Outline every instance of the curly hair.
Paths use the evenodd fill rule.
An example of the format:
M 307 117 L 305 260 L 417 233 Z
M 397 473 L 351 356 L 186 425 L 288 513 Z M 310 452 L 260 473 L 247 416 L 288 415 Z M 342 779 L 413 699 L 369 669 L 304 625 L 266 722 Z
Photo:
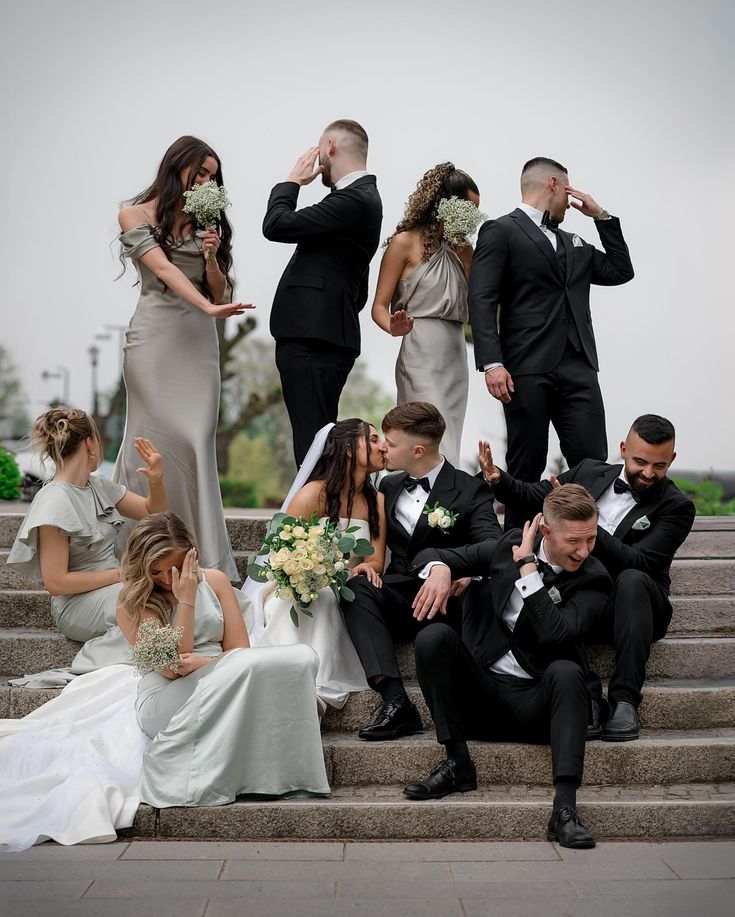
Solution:
M 46 458 L 50 459 L 58 469 L 62 467 L 65 460 L 75 453 L 86 438 L 100 441 L 98 429 L 92 417 L 80 410 L 61 406 L 51 409 L 38 417 L 33 424 L 30 440 L 31 448 L 39 452 L 42 467 Z
M 454 196 L 467 200 L 470 192 L 480 195 L 478 186 L 468 174 L 458 169 L 449 161 L 437 165 L 424 174 L 417 184 L 416 190 L 411 194 L 406 204 L 403 218 L 398 224 L 394 233 L 388 238 L 386 245 L 398 233 L 410 230 L 419 230 L 423 241 L 423 251 L 422 260 L 427 261 L 431 255 L 440 234 L 436 209 L 441 200 Z

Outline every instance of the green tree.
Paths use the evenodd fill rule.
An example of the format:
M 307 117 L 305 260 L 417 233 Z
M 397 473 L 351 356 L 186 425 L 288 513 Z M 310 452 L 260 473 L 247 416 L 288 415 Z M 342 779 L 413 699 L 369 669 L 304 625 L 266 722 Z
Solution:
M 3 428 L 2 436 L 18 437 L 27 432 L 30 422 L 25 405 L 26 401 L 16 366 L 13 362 L 8 351 L 4 345 L 0 344 L 0 424 Z
M 5 500 L 16 500 L 20 493 L 21 474 L 14 456 L 4 448 L 0 446 L 0 499 Z
M 706 476 L 698 483 L 682 478 L 672 478 L 678 487 L 691 498 L 695 505 L 697 515 L 735 515 L 735 500 L 723 501 L 724 489 L 718 482 Z

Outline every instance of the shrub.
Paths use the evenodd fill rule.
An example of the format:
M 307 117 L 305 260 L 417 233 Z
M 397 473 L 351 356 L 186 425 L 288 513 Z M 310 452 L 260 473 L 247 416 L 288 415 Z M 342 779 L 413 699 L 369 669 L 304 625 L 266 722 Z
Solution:
M 257 506 L 257 497 L 255 484 L 251 481 L 234 479 L 227 477 L 220 477 L 219 481 L 222 498 L 223 506 L 235 508 L 246 507 L 253 507 Z
M 723 496 L 724 490 L 722 486 L 711 478 L 705 478 L 698 482 L 693 482 L 687 479 L 679 478 L 672 478 L 677 485 L 695 504 L 697 515 L 735 515 L 735 500 L 723 502 Z
M 20 492 L 21 475 L 16 461 L 14 456 L 0 445 L 0 499 L 7 500 L 14 500 L 18 499 Z

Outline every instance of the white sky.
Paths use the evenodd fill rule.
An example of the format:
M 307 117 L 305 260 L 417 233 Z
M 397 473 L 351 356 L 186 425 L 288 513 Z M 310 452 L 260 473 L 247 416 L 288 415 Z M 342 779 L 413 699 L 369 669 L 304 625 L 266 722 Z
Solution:
M 383 238 L 391 232 L 416 181 L 426 169 L 448 158 L 473 176 L 481 188 L 481 209 L 494 217 L 517 205 L 519 167 L 533 155 L 549 155 L 569 166 L 571 182 L 620 217 L 636 271 L 634 282 L 622 287 L 591 291 L 612 456 L 632 417 L 645 412 L 663 413 L 678 427 L 679 468 L 735 468 L 732 410 L 733 378 L 732 216 L 735 205 L 733 117 L 735 6 L 730 0 L 615 0 L 525 0 L 521 3 L 493 0 L 374 0 L 370 3 L 328 0 L 306 6 L 289 0 L 193 2 L 82 0 L 4 0 L 0 36 L 4 238 L 0 253 L 3 284 L 2 340 L 19 365 L 34 417 L 61 390 L 59 383 L 41 381 L 41 372 L 63 364 L 71 371 L 71 401 L 90 406 L 89 346 L 105 324 L 126 325 L 138 298 L 129 275 L 117 282 L 116 212 L 120 201 L 147 186 L 167 145 L 186 132 L 202 137 L 220 153 L 231 199 L 239 298 L 258 304 L 259 334 L 265 335 L 273 292 L 292 247 L 268 243 L 259 231 L 269 191 L 332 118 L 353 117 L 365 125 L 371 140 L 369 168 L 376 173 L 384 204 Z M 504 426 L 501 408 L 486 394 L 480 373 L 472 372 L 463 453 L 471 461 L 478 436 L 491 438 L 501 456 Z M 363 356 L 371 373 L 393 391 L 393 367 L 399 344 L 371 324 L 368 305 L 362 316 Z M 101 341 L 100 387 L 111 387 L 118 367 L 117 343 Z M 592 221 L 571 212 L 564 227 L 599 245 Z M 300 192 L 301 205 L 320 199 L 325 190 L 316 183 Z M 372 299 L 380 251 L 371 270 Z

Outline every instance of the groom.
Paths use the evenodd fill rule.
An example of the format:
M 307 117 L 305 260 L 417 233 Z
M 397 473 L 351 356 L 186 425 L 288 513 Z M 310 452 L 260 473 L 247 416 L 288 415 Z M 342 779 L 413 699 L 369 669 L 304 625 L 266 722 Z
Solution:
M 460 626 L 459 594 L 474 587 L 469 579 L 452 582 L 449 567 L 440 560 L 440 550 L 482 545 L 488 556 L 502 534 L 494 512 L 492 494 L 482 481 L 454 468 L 438 451 L 446 424 L 436 407 L 426 402 L 407 402 L 391 410 L 381 422 L 385 439 L 381 445 L 387 470 L 399 472 L 382 480 L 390 562 L 378 588 L 361 575 L 347 582 L 356 595 L 353 602 L 341 602 L 347 627 L 370 684 L 381 696 L 383 702 L 374 721 L 359 731 L 359 737 L 366 740 L 387 740 L 421 731 L 423 727 L 418 711 L 407 696 L 396 659 L 394 642 L 412 641 L 432 621 L 444 620 L 458 630 Z M 422 564 L 417 566 L 413 558 L 422 551 Z

